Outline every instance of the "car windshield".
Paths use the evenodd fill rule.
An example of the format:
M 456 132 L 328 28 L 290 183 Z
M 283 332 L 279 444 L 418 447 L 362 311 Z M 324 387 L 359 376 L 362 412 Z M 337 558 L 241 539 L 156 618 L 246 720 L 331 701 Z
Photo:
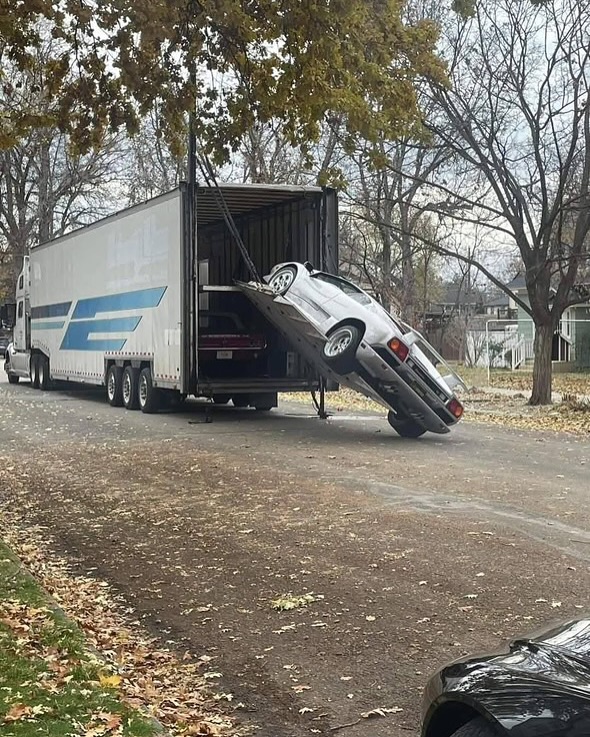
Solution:
M 328 274 L 320 272 L 313 275 L 314 278 L 329 284 L 337 288 L 360 303 L 367 304 L 371 302 L 371 298 L 362 290 L 347 280 Z

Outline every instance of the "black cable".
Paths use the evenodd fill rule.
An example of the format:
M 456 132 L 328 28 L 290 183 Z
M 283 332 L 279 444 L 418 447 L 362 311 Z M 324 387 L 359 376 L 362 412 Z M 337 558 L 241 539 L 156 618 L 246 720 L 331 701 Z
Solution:
M 218 206 L 223 216 L 227 226 L 237 245 L 243 259 L 253 280 L 258 283 L 263 283 L 259 273 L 246 248 L 216 177 L 209 159 L 206 155 L 197 153 L 197 162 L 206 182 L 208 187 L 214 191 Z

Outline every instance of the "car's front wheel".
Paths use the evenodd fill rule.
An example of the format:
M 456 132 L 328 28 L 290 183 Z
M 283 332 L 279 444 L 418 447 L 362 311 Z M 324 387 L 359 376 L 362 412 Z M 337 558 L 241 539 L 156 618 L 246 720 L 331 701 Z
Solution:
M 277 270 L 269 279 L 269 285 L 274 292 L 278 295 L 284 295 L 292 285 L 297 273 L 296 268 L 291 266 L 287 266 Z
M 344 374 L 349 373 L 355 370 L 356 358 L 356 353 L 362 337 L 361 329 L 354 325 L 342 325 L 334 330 L 329 336 L 323 348 L 323 356 L 325 360 L 333 369 L 337 373 Z
M 401 437 L 408 438 L 417 438 L 426 433 L 426 429 L 410 418 L 402 417 L 391 410 L 388 414 L 387 418 L 390 425 Z
M 497 737 L 497 733 L 489 723 L 484 719 L 480 717 L 470 721 L 452 734 L 451 737 Z

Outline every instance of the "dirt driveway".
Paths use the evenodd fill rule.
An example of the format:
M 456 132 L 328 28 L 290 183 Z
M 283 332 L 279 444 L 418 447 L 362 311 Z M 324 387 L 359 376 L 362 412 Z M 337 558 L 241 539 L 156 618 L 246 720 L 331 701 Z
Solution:
M 393 437 L 382 420 L 369 416 L 340 416 L 324 426 L 294 406 L 266 418 L 244 411 L 215 411 L 212 424 L 201 409 L 157 418 L 110 409 L 94 393 L 36 393 L 28 388 L 1 386 L 0 502 L 25 521 L 46 525 L 59 551 L 119 589 L 135 613 L 164 639 L 209 658 L 212 688 L 244 704 L 237 713 L 266 737 L 297 737 L 310 734 L 391 737 L 418 734 L 420 694 L 428 673 L 444 661 L 545 622 L 588 610 L 590 528 L 584 515 L 575 512 L 587 490 L 585 462 L 590 449 L 583 440 L 527 434 L 464 424 L 451 436 L 411 442 Z M 276 611 L 271 602 L 286 594 L 314 596 L 307 606 L 291 611 Z M 361 715 L 379 708 L 392 709 L 385 717 L 365 718 Z M 565 474 L 554 472 L 561 457 L 570 464 Z

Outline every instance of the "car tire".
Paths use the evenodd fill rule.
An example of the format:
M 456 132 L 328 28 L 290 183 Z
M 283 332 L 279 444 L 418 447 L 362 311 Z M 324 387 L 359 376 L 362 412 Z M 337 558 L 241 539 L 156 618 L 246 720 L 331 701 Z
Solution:
M 346 324 L 338 327 L 330 333 L 326 342 L 323 348 L 323 357 L 327 364 L 337 373 L 342 374 L 346 374 L 355 370 L 356 366 L 356 353 L 362 338 L 361 330 L 355 325 L 347 325 Z
M 139 370 L 131 366 L 126 366 L 123 372 L 122 389 L 124 407 L 129 410 L 135 410 L 139 407 L 138 396 L 138 386 Z
M 464 725 L 452 734 L 451 737 L 498 737 L 498 733 L 493 728 L 484 718 L 478 717 Z
M 402 437 L 407 438 L 416 438 L 420 437 L 428 431 L 410 418 L 400 418 L 400 416 L 392 411 L 390 411 L 387 416 L 388 422 L 393 429 Z
M 122 367 L 115 365 L 111 365 L 108 370 L 106 380 L 107 400 L 111 407 L 119 407 L 123 406 L 123 371 Z
M 287 266 L 277 270 L 274 274 L 272 274 L 269 280 L 269 285 L 274 292 L 278 295 L 284 295 L 289 289 L 293 283 L 297 274 L 296 268 L 292 266 Z
M 30 374 L 31 386 L 35 389 L 39 389 L 39 358 L 37 354 L 33 354 L 30 360 Z
M 138 388 L 138 401 L 140 410 L 147 414 L 156 413 L 159 409 L 161 405 L 161 397 L 160 390 L 153 385 L 152 373 L 150 367 L 146 367 L 139 373 Z
M 21 378 L 17 375 L 9 372 L 8 375 L 8 382 L 11 384 L 18 384 L 20 379 Z
M 44 355 L 39 355 L 37 364 L 38 380 L 38 388 L 43 391 L 47 391 L 50 387 L 49 363 L 49 359 Z

